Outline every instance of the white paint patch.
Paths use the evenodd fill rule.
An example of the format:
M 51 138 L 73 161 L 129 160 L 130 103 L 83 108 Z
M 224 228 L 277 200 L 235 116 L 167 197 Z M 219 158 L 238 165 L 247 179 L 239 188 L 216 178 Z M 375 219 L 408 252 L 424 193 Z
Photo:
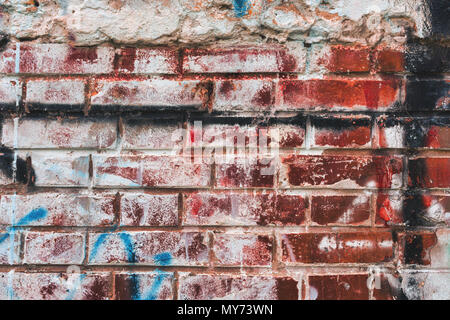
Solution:
M 369 13 L 380 13 L 390 8 L 389 0 L 337 0 L 335 5 L 335 9 L 330 12 L 336 13 L 342 16 L 348 17 L 353 20 L 359 20 L 363 16 Z
M 373 245 L 372 241 L 366 240 L 350 240 L 352 241 L 347 241 L 345 242 L 345 246 L 351 248 L 372 248 L 373 246 Z
M 337 245 L 336 238 L 334 237 L 324 236 L 318 246 L 319 250 L 327 252 L 329 252 L 337 249 Z

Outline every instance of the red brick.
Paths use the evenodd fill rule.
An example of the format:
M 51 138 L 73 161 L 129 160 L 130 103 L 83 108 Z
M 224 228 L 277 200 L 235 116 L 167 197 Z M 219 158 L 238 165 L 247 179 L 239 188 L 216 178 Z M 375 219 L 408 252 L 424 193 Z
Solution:
M 4 224 L 9 225 L 13 224 L 13 215 L 14 217 L 14 223 L 23 226 L 103 226 L 112 225 L 114 221 L 114 206 L 115 196 L 110 194 L 94 194 L 48 193 L 34 193 L 36 194 L 18 195 L 3 195 L 1 198 L 1 209 L 0 224 Z M 36 212 L 40 219 L 32 219 L 31 217 L 36 216 Z
M 106 73 L 110 73 L 113 71 L 114 49 L 111 47 L 100 47 L 96 48 L 90 47 L 72 47 L 65 44 L 20 44 L 20 73 L 45 74 L 82 74 L 91 73 L 95 74 Z
M 121 73 L 144 74 L 174 74 L 179 71 L 178 58 L 178 53 L 176 49 L 162 48 L 140 48 L 128 47 L 127 48 L 117 49 L 116 54 L 115 70 Z
M 288 277 L 264 276 L 235 276 L 216 274 L 212 275 L 200 274 L 184 274 L 180 274 L 178 299 L 183 300 L 203 300 L 218 299 L 222 300 L 226 299 L 239 300 L 295 300 L 299 299 L 298 280 Z
M 31 110 L 35 109 L 50 108 L 61 105 L 68 105 L 72 107 L 77 107 L 81 110 L 85 102 L 85 82 L 82 80 L 62 79 L 64 80 L 30 80 L 27 82 L 26 93 L 26 107 Z
M 174 277 L 173 273 L 162 272 L 157 272 L 117 273 L 114 275 L 115 279 L 115 300 L 172 300 L 174 295 L 173 288 L 173 281 Z M 154 291 L 156 287 L 158 291 Z
M 408 185 L 410 186 L 422 188 L 450 188 L 450 158 L 415 158 L 413 159 L 409 159 L 408 165 L 409 173 Z
M 310 276 L 308 277 L 309 287 L 309 298 L 312 300 L 369 300 L 369 290 L 367 284 L 368 275 L 355 274 L 347 275 L 343 275 L 326 275 Z
M 198 164 L 187 157 L 177 156 L 125 156 L 119 157 L 93 156 L 95 186 L 103 187 L 108 186 L 137 187 L 141 186 L 150 187 L 205 187 L 209 185 L 210 181 L 210 165 L 203 162 Z
M 274 86 L 273 82 L 268 80 L 224 80 L 216 82 L 216 89 L 213 109 L 219 111 L 233 111 L 237 110 L 254 111 L 268 110 L 275 103 Z
M 369 221 L 371 209 L 370 199 L 370 195 L 361 194 L 363 195 L 347 196 L 313 196 L 311 199 L 311 219 L 313 223 L 320 225 L 366 225 L 371 222 Z
M 296 48 L 286 48 L 273 46 L 271 47 L 249 48 L 229 48 L 211 49 L 187 49 L 184 56 L 184 71 L 188 73 L 267 73 L 290 72 L 303 72 L 305 64 L 305 56 L 306 50 L 300 46 Z
M 402 172 L 402 159 L 398 157 L 375 156 L 371 157 L 365 156 L 352 157 L 348 156 L 290 156 L 282 160 L 284 165 L 282 173 L 282 185 L 295 186 L 331 186 L 350 189 L 355 188 L 369 187 L 384 188 L 397 188 L 401 186 L 402 182 L 401 176 Z
M 92 106 L 101 107 L 106 110 L 109 108 L 120 106 L 124 108 L 133 107 L 150 107 L 155 109 L 171 107 L 184 108 L 201 108 L 209 98 L 208 94 L 203 91 L 203 86 L 200 81 L 189 80 L 179 81 L 163 79 L 143 80 L 106 80 L 97 80 L 91 99 Z
M 270 266 L 272 261 L 272 244 L 273 240 L 271 236 L 251 234 L 243 234 L 225 233 L 221 234 L 217 233 L 214 236 L 214 243 L 213 250 L 215 258 L 215 264 L 219 266 Z
M 36 186 L 87 186 L 89 182 L 89 156 L 87 156 L 71 153 L 63 153 L 65 154 L 56 153 L 49 156 L 49 152 L 44 151 L 31 152 L 32 164 L 36 179 L 35 182 Z
M 235 192 L 219 193 L 200 192 L 185 195 L 185 201 L 184 206 L 185 208 L 184 225 L 251 225 L 278 225 L 282 226 L 301 225 L 305 223 L 305 214 L 308 203 L 304 196 L 292 194 L 274 193 L 239 193 Z
M 345 110 L 385 110 L 395 108 L 400 101 L 401 83 L 399 80 L 390 80 L 283 80 L 279 82 L 279 90 L 283 100 L 281 109 L 297 110 L 301 109 L 312 110 L 328 110 L 332 111 Z
M 314 147 L 330 147 L 353 148 L 370 147 L 371 137 L 371 121 L 370 117 L 360 116 L 350 116 L 341 115 L 337 116 L 314 117 L 311 119 L 313 140 L 312 145 Z
M 161 265 L 161 262 L 157 260 L 158 254 L 164 254 L 164 257 L 170 257 L 169 261 L 164 261 L 164 265 L 172 265 L 176 266 L 185 265 L 205 265 L 208 261 L 208 254 L 207 239 L 203 233 L 193 232 L 166 232 L 162 231 L 148 232 L 127 232 L 103 234 L 95 233 L 89 233 L 89 263 L 97 265 L 110 264 L 134 264 Z
M 32 273 L 15 272 L 12 276 L 12 286 L 10 294 L 14 300 L 106 300 L 111 298 L 111 292 L 112 283 L 110 274 L 105 272 L 99 273 L 95 272 L 66 274 L 68 273 L 50 273 L 46 272 Z
M 6 45 L 6 47 L 2 48 L 2 50 L 0 53 L 0 73 L 4 73 L 6 74 L 15 72 L 16 52 L 16 45 L 15 43 L 11 43 Z
M 405 69 L 405 53 L 399 50 L 389 49 L 381 49 L 376 51 L 375 56 L 375 63 L 374 70 L 381 72 L 403 72 Z
M 114 147 L 117 139 L 117 122 L 109 120 L 89 119 L 78 120 L 68 119 L 57 120 L 40 118 L 27 118 L 18 120 L 16 148 L 34 149 L 49 148 L 68 148 L 72 149 L 83 148 L 101 149 Z M 2 128 L 2 143 L 9 147 L 14 147 L 14 121 L 4 121 Z
M 176 226 L 178 223 L 178 194 L 154 195 L 139 193 L 126 193 L 121 195 L 120 207 L 121 215 L 121 225 L 132 226 Z
M 266 158 L 257 159 L 252 156 L 246 157 L 237 157 L 228 161 L 226 160 L 216 165 L 216 183 L 218 187 L 229 188 L 246 188 L 250 187 L 261 188 L 269 188 L 274 186 L 274 180 L 277 169 L 274 159 Z
M 85 236 L 81 233 L 64 233 L 42 232 L 26 232 L 24 239 L 25 246 L 24 249 L 24 263 L 31 264 L 82 264 L 84 257 L 84 250 Z
M 337 73 L 358 72 L 368 72 L 370 69 L 370 48 L 364 47 L 350 46 L 337 45 L 333 46 L 313 46 L 313 53 L 311 63 L 314 71 L 321 68 L 325 68 L 328 71 Z
M 314 263 L 365 263 L 386 262 L 391 260 L 393 256 L 393 245 L 391 233 L 387 232 L 358 232 L 350 233 L 346 232 L 344 233 L 319 233 L 285 234 L 281 235 L 282 253 L 282 261 L 290 264 L 295 263 L 311 264 Z
M 183 130 L 181 121 L 174 119 L 142 118 L 135 118 L 123 120 L 123 149 L 167 149 L 180 148 L 183 146 L 185 131 Z

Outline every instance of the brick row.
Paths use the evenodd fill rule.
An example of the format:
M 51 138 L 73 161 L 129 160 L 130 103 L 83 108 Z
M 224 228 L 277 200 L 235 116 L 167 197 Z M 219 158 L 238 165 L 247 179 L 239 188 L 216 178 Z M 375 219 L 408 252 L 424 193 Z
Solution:
M 110 77 L 96 80 L 89 87 L 86 79 L 69 77 L 50 79 L 24 79 L 25 90 L 24 104 L 27 111 L 53 111 L 76 112 L 85 111 L 87 104 L 91 113 L 102 112 L 119 112 L 142 110 L 165 110 L 169 109 L 198 111 L 211 110 L 223 112 L 245 111 L 249 112 L 272 111 L 361 111 L 446 111 L 449 107 L 448 90 L 449 84 L 447 80 L 419 80 L 411 79 L 406 81 L 391 77 L 380 79 L 374 78 L 354 79 L 331 78 L 303 80 L 238 79 L 232 80 L 191 80 L 151 79 Z M 8 77 L 1 80 L 0 91 L 0 103 L 3 109 L 14 109 L 22 91 L 22 84 L 17 80 Z
M 273 118 L 266 120 L 250 118 L 222 117 L 194 117 L 185 123 L 180 117 L 161 116 L 155 115 L 151 117 L 121 119 L 122 149 L 132 150 L 147 149 L 162 149 L 183 151 L 189 154 L 192 148 L 206 148 L 206 152 L 224 153 L 229 152 L 235 148 L 259 150 L 260 154 L 266 150 L 298 148 L 335 149 L 343 148 L 360 149 L 449 149 L 450 118 L 444 115 L 435 117 L 396 117 L 385 115 L 377 117 L 373 127 L 371 117 L 364 115 L 347 115 L 343 114 L 316 116 L 305 117 L 301 116 Z M 2 127 L 2 144 L 10 148 L 14 147 L 21 149 L 112 149 L 116 147 L 118 132 L 117 118 L 95 117 L 52 119 L 40 117 L 27 117 L 19 119 L 16 133 L 13 119 L 4 119 Z M 306 141 L 306 132 L 310 135 Z
M 310 195 L 306 193 L 284 192 L 252 192 L 222 191 L 218 192 L 204 191 L 184 193 L 181 203 L 178 193 L 162 194 L 153 194 L 133 192 L 80 194 L 76 193 L 65 193 L 45 192 L 22 195 L 2 195 L 0 199 L 0 225 L 23 227 L 38 226 L 85 227 L 89 226 L 106 227 L 114 225 L 119 221 L 121 226 L 162 227 L 179 226 L 179 214 L 182 207 L 182 226 L 304 226 L 309 224 L 313 226 L 371 226 L 372 206 L 371 194 L 366 192 L 348 194 L 326 193 L 321 194 L 316 192 Z M 373 197 L 377 208 L 374 212 L 376 226 L 394 225 L 419 226 L 449 225 L 450 197 L 444 194 L 435 194 L 415 192 L 390 191 L 392 192 L 379 192 Z M 310 220 L 306 217 L 310 211 Z
M 80 74 L 84 73 L 103 74 L 115 72 L 137 74 L 175 74 L 181 71 L 188 74 L 197 73 L 284 73 L 288 72 L 303 73 L 308 60 L 309 72 L 356 73 L 380 72 L 384 73 L 405 72 L 419 73 L 448 71 L 448 48 L 435 44 L 425 46 L 417 43 L 403 47 L 391 48 L 382 46 L 374 49 L 362 46 L 314 44 L 307 58 L 307 49 L 301 44 L 275 45 L 194 49 L 179 50 L 165 47 L 153 48 L 143 48 L 125 47 L 117 49 L 110 47 L 74 47 L 64 44 L 17 43 L 8 45 L 1 53 L 1 73 L 64 74 Z M 424 57 L 418 60 L 418 56 Z
M 17 182 L 26 183 L 30 174 L 31 184 L 42 187 L 86 187 L 93 183 L 94 187 L 103 188 L 115 187 L 126 188 L 203 188 L 214 187 L 218 189 L 269 188 L 279 187 L 284 189 L 319 188 L 364 189 L 399 189 L 403 187 L 414 189 L 449 189 L 449 176 L 450 158 L 443 156 L 412 156 L 408 158 L 406 179 L 404 184 L 404 156 L 332 155 L 283 155 L 279 156 L 251 153 L 231 154 L 227 153 L 216 155 L 201 150 L 179 156 L 171 155 L 90 155 L 85 151 L 76 151 L 50 152 L 44 150 L 18 151 Z M 6 148 L 4 152 L 5 169 L 1 172 L 3 185 L 12 184 L 12 171 L 13 154 Z
M 0 235 L 0 264 L 7 265 L 19 264 L 42 265 L 131 265 L 168 266 L 189 266 L 206 267 L 210 265 L 220 267 L 271 267 L 274 261 L 290 266 L 325 264 L 341 264 L 345 265 L 401 262 L 404 265 L 421 265 L 436 268 L 448 268 L 446 248 L 450 240 L 450 235 L 448 229 L 409 232 L 401 231 L 395 235 L 386 229 L 366 231 L 319 232 L 311 230 L 307 232 L 289 232 L 279 231 L 275 236 L 264 231 L 252 232 L 244 232 L 235 230 L 207 232 L 201 231 L 145 231 L 83 232 L 21 231 L 11 228 Z M 275 242 L 279 249 L 278 255 L 274 255 Z
M 397 300 L 406 298 L 439 299 L 447 297 L 445 282 L 436 280 L 449 278 L 448 272 L 428 273 L 402 269 L 400 277 L 387 270 L 372 275 L 367 273 L 296 274 L 287 276 L 267 275 L 234 275 L 222 273 L 216 274 L 191 273 L 181 272 L 177 280 L 178 296 L 173 290 L 175 278 L 172 272 L 117 272 L 113 274 L 106 272 L 58 273 L 42 272 L 44 273 L 6 272 L 0 273 L 0 299 L 5 300 L 68 300 L 105 300 L 109 299 L 124 300 L 196 300 L 218 299 L 273 300 Z M 408 291 L 418 282 L 422 283 L 423 289 Z

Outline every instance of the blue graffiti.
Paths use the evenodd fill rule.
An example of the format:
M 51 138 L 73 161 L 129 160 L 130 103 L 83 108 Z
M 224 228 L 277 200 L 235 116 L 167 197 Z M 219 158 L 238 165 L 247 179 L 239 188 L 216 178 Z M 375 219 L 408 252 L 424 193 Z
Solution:
M 140 280 L 138 275 L 133 273 L 130 274 L 130 283 L 131 299 L 136 300 L 153 300 L 157 299 L 160 288 L 164 280 L 172 274 L 170 273 L 166 273 L 156 268 L 156 276 L 150 289 L 146 293 L 139 294 L 140 288 Z M 133 241 L 130 235 L 126 232 L 122 232 L 117 234 L 124 245 L 127 256 L 127 262 L 132 263 L 136 263 L 136 255 Z M 171 265 L 173 259 L 171 253 L 167 252 L 163 252 L 153 256 L 153 260 L 156 265 L 163 266 L 167 266 Z M 97 256 L 100 246 L 105 242 L 108 237 L 113 235 L 115 233 L 104 233 L 99 235 L 93 246 L 89 261 L 91 261 Z
M 251 5 L 250 2 L 250 0 L 233 0 L 233 4 L 235 13 L 235 16 L 240 18 L 246 15 L 247 15 Z
M 10 238 L 10 233 L 14 233 L 16 227 L 19 226 L 23 226 L 28 225 L 33 222 L 43 219 L 48 215 L 48 210 L 45 208 L 40 207 L 36 209 L 34 209 L 16 223 L 11 226 L 7 228 L 7 233 L 3 234 L 0 238 L 0 243 L 4 242 L 9 236 Z
M 133 242 L 129 234 L 124 232 L 120 232 L 122 233 L 117 233 L 125 247 L 125 250 L 127 254 L 127 262 L 131 263 L 135 263 L 136 262 L 136 258 L 134 246 Z M 104 233 L 99 235 L 93 246 L 93 248 L 91 254 L 89 258 L 89 262 L 91 262 L 97 256 L 99 249 L 109 236 L 113 235 L 115 233 Z M 118 228 L 116 227 L 118 226 L 114 226 L 112 231 L 113 231 Z

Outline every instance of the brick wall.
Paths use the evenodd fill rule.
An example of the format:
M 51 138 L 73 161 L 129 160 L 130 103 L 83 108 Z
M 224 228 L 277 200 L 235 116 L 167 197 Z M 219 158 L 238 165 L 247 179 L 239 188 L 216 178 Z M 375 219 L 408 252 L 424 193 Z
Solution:
M 427 15 L 417 18 L 408 10 L 390 19 L 401 5 L 409 7 L 409 0 L 396 5 L 378 0 L 380 12 L 373 12 L 360 3 L 360 17 L 343 1 L 338 13 L 317 1 L 304 1 L 301 11 L 296 5 L 269 1 L 224 1 L 224 9 L 233 19 L 208 21 L 214 39 L 204 38 L 190 19 L 210 18 L 217 1 L 194 1 L 198 7 L 181 4 L 153 13 L 154 4 L 144 6 L 157 20 L 174 14 L 185 19 L 182 27 L 155 39 L 141 30 L 131 38 L 97 21 L 85 20 L 87 32 L 75 21 L 87 19 L 86 9 L 59 7 L 68 33 L 60 37 L 55 25 L 59 16 L 45 19 L 52 28 L 43 31 L 43 15 L 55 5 L 43 1 L 21 6 L 6 2 L 2 22 L 13 32 L 4 34 L 0 56 L 0 108 L 2 115 L 0 159 L 0 299 L 443 299 L 449 299 L 450 263 L 450 166 L 449 65 L 448 28 L 438 14 L 439 9 L 429 5 Z M 315 20 L 335 21 L 339 35 L 314 36 Z M 128 8 L 120 1 L 110 1 L 109 13 L 125 28 Z M 344 30 L 355 27 L 361 17 L 367 20 L 384 13 L 373 29 L 350 35 Z M 243 43 L 223 40 L 240 32 L 220 35 L 219 30 L 231 24 L 243 33 Z M 33 29 L 17 19 L 27 16 L 37 27 Z M 251 28 L 267 34 L 266 40 L 258 39 Z M 398 28 L 380 31 L 388 20 Z M 289 24 L 289 14 L 296 14 L 297 22 Z M 105 32 L 96 38 L 93 26 Z M 307 31 L 305 39 L 292 36 Z M 248 30 L 239 29 L 236 25 L 248 24 Z

